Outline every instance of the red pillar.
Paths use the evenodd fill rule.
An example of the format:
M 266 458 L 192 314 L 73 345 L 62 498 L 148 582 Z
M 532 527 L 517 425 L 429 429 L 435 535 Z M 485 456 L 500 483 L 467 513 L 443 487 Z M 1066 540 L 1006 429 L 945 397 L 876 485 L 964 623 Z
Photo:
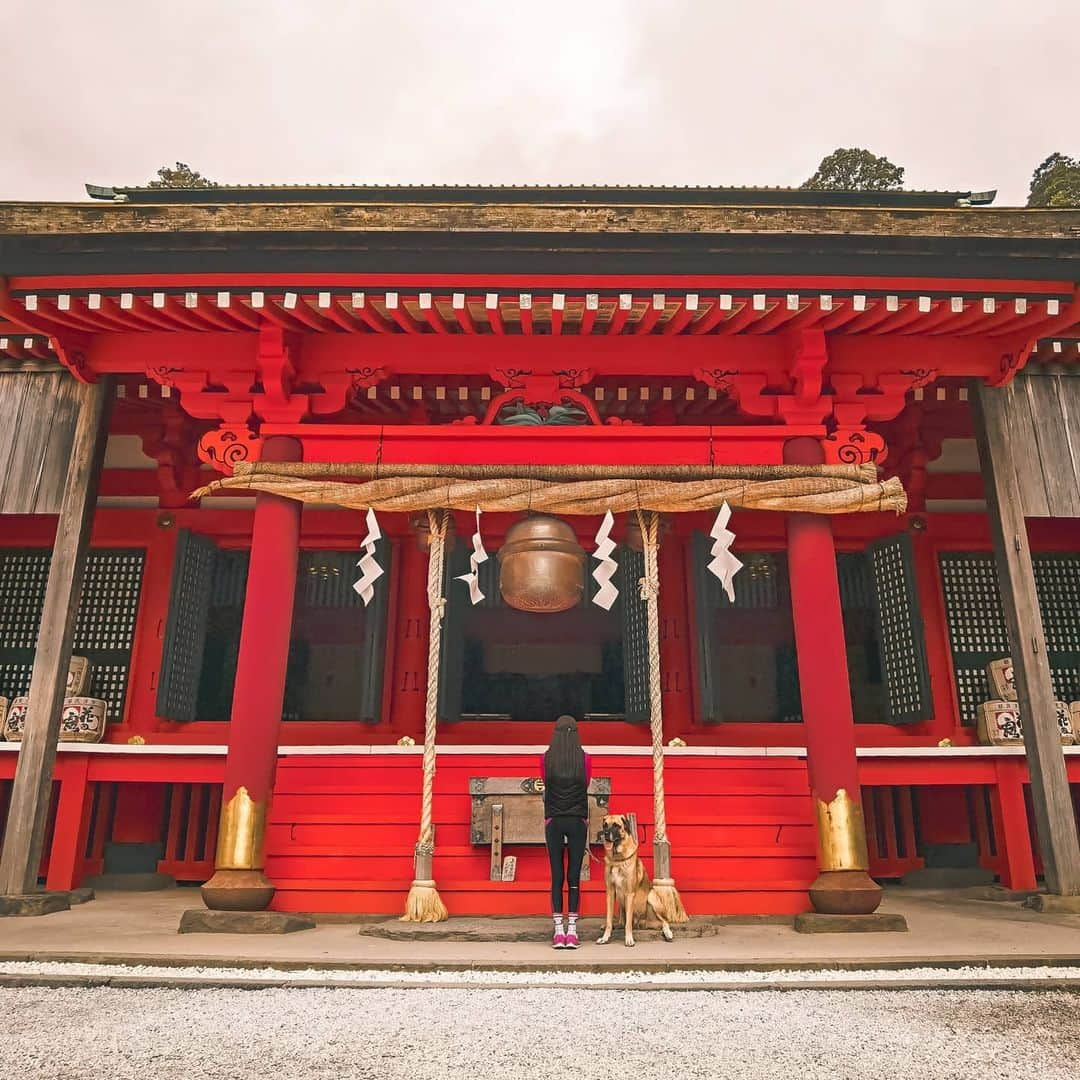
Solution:
M 92 791 L 88 781 L 89 755 L 65 755 L 56 767 L 56 777 L 60 786 L 48 866 L 46 889 L 62 891 L 75 888 L 81 879 L 83 857 L 86 840 L 84 827 L 89 819 Z
M 880 904 L 881 888 L 868 876 L 868 856 L 855 749 L 855 734 L 834 540 L 828 516 L 806 513 L 790 513 L 787 517 L 789 577 L 810 785 L 817 826 L 820 874 L 809 892 L 816 910 L 823 913 L 869 914 Z M 794 439 L 785 446 L 785 461 L 794 464 L 818 464 L 822 460 L 820 443 L 811 439 Z
M 257 496 L 222 795 L 222 802 L 214 876 L 201 890 L 207 907 L 223 910 L 263 910 L 273 897 L 274 887 L 264 873 L 263 841 L 275 771 L 297 576 L 301 505 L 298 501 L 260 492 Z M 300 445 L 294 440 L 276 436 L 266 441 L 262 455 L 263 461 L 295 461 L 300 459 Z

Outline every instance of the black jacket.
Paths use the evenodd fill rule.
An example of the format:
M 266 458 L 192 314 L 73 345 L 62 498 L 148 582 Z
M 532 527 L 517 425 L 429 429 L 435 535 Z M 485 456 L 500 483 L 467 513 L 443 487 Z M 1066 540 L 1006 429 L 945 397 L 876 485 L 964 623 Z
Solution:
M 544 802 L 545 818 L 567 816 L 588 819 L 588 804 L 587 783 L 585 779 L 575 780 L 565 780 L 554 777 L 545 777 Z

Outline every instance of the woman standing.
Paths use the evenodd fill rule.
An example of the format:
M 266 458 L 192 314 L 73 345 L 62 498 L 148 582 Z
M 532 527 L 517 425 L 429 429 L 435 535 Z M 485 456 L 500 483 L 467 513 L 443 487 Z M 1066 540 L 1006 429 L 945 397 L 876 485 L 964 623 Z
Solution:
M 553 947 L 577 949 L 580 945 L 576 927 L 580 901 L 580 875 L 587 844 L 588 812 L 588 787 L 591 777 L 591 760 L 582 747 L 575 718 L 564 715 L 557 719 L 549 748 L 541 759 L 541 775 L 544 781 L 545 835 L 551 870 L 552 886 L 551 891 L 554 928 Z M 564 879 L 568 886 L 566 922 L 564 926 L 563 889 Z

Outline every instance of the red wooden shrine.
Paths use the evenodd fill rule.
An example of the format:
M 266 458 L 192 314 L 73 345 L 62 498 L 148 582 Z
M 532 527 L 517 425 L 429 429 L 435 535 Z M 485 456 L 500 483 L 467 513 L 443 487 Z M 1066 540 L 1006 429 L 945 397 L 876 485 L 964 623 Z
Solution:
M 131 623 L 118 633 L 113 711 L 103 744 L 61 746 L 44 870 L 49 887 L 67 888 L 104 869 L 110 849 L 149 844 L 157 870 L 196 884 L 213 874 L 220 809 L 240 786 L 269 803 L 264 860 L 278 910 L 398 913 L 413 874 L 427 658 L 426 554 L 407 515 L 380 515 L 389 553 L 382 615 L 344 602 L 365 528 L 362 513 L 225 490 L 191 503 L 189 492 L 244 461 L 609 465 L 871 463 L 902 480 L 909 498 L 905 515 L 734 511 L 743 592 L 729 610 L 695 572 L 711 514 L 671 515 L 660 546 L 661 661 L 669 825 L 678 885 L 691 914 L 803 912 L 818 867 L 813 799 L 860 791 L 873 877 L 890 880 L 960 847 L 1012 888 L 1031 888 L 1039 868 L 1022 750 L 976 744 L 977 659 L 993 651 L 983 593 L 990 538 L 967 393 L 973 379 L 999 386 L 1028 365 L 1080 363 L 1076 251 L 1044 217 L 964 206 L 964 193 L 838 195 L 834 204 L 787 192 L 424 189 L 245 189 L 167 193 L 120 189 L 106 203 L 0 209 L 9 277 L 0 284 L 0 364 L 12 369 L 59 363 L 80 380 L 114 379 L 115 395 L 91 545 L 96 552 L 140 552 Z M 515 882 L 488 881 L 489 850 L 471 843 L 469 777 L 532 775 L 555 716 L 515 715 L 521 699 L 498 687 L 558 679 L 559 634 L 536 623 L 513 630 L 539 674 L 510 671 L 498 640 L 511 624 L 496 605 L 472 616 L 471 646 L 444 659 L 461 699 L 439 720 L 435 871 L 450 914 L 544 912 L 546 863 L 539 848 L 520 848 Z M 652 827 L 649 729 L 619 708 L 581 716 L 582 737 L 612 785 L 612 807 L 635 812 L 647 840 Z M 1074 519 L 1030 522 L 1033 549 L 1055 565 L 1062 597 L 1080 577 L 1080 525 Z M 0 518 L 0 555 L 22 558 L 51 546 L 55 517 Z M 586 612 L 565 631 L 593 657 L 618 633 Z M 542 416 L 553 403 L 581 409 L 580 425 L 504 424 L 518 407 Z M 180 588 L 197 543 L 216 567 L 201 601 Z M 0 696 L 18 696 L 25 658 L 0 643 Z M 911 587 L 902 604 L 910 646 L 883 617 L 881 589 Z M 1080 698 L 1080 645 L 1060 648 L 1062 691 Z M 320 716 L 318 689 L 345 683 L 357 697 Z M 204 604 L 199 640 L 181 639 L 179 609 Z M 484 515 L 484 543 L 494 553 L 514 516 Z M 195 654 L 186 704 L 161 687 Z M 19 603 L 19 563 L 0 565 L 4 603 Z M 884 545 L 904 556 L 899 584 L 882 580 Z M 0 744 L 0 778 L 13 777 L 17 744 Z M 1067 645 L 1080 636 L 1076 609 L 1060 616 Z M 599 521 L 570 520 L 588 551 Z M 473 531 L 471 514 L 455 517 L 459 551 Z M 597 874 L 584 890 L 587 911 L 602 906 Z M 582 677 L 614 693 L 597 661 Z M 1080 791 L 1080 755 L 1066 750 L 1070 778 Z

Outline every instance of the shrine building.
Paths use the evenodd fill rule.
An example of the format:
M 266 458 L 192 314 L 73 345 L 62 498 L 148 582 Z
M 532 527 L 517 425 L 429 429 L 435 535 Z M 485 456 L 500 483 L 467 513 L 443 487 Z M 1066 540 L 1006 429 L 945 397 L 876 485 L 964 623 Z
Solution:
M 647 865 L 693 915 L 873 912 L 884 884 L 932 870 L 1019 890 L 1080 893 L 1080 427 L 1080 211 L 994 208 L 990 192 L 838 192 L 737 188 L 255 186 L 194 189 L 89 188 L 85 203 L 0 203 L 0 823 L 7 820 L 0 893 L 62 892 L 129 874 L 188 887 L 212 909 L 402 914 L 436 917 L 548 912 L 537 760 L 559 715 L 574 715 L 593 760 L 591 843 L 603 812 L 634 814 Z M 603 877 L 596 862 L 582 890 L 586 914 L 603 911 Z

